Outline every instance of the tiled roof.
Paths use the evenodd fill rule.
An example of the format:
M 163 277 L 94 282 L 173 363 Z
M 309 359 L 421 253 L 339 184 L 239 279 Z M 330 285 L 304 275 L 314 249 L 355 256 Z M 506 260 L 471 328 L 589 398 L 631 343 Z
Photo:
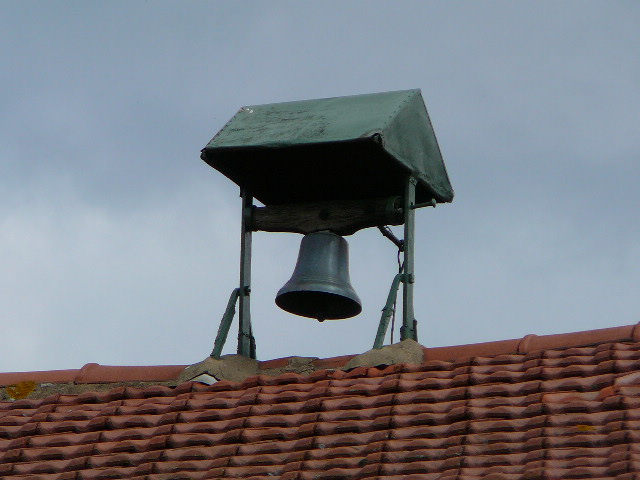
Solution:
M 335 480 L 348 478 L 497 480 L 528 479 L 640 479 L 640 330 L 636 325 L 604 330 L 457 347 L 424 350 L 425 361 L 416 365 L 400 364 L 375 367 L 358 367 L 348 371 L 326 369 L 344 364 L 349 357 L 327 361 L 324 368 L 307 375 L 287 373 L 275 377 L 260 373 L 240 382 L 221 381 L 210 386 L 188 381 L 174 387 L 159 385 L 142 388 L 123 386 L 107 391 L 0 402 L 0 479 L 78 480 L 124 478 L 153 480 L 184 479 L 270 478 Z M 0 384 L 13 374 L 0 374 Z

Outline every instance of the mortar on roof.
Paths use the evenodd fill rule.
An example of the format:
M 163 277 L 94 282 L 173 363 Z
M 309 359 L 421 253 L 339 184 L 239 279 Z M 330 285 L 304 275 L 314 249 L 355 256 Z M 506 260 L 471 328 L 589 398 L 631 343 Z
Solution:
M 410 339 L 406 339 L 398 343 L 386 346 L 380 349 L 373 349 L 354 357 L 346 363 L 342 370 L 348 370 L 358 367 L 372 367 L 381 365 L 404 364 L 421 364 L 424 359 L 424 351 L 422 346 L 414 340 Z
M 185 368 L 178 378 L 178 383 L 190 381 L 196 381 L 197 377 L 207 374 L 219 380 L 224 380 L 240 382 L 249 377 L 260 374 L 272 376 L 277 376 L 287 372 L 299 373 L 304 375 L 313 373 L 317 369 L 313 363 L 316 358 L 310 357 L 289 357 L 285 366 L 261 370 L 259 361 L 240 355 L 226 355 L 218 359 L 208 357 L 200 362 Z
M 240 355 L 226 355 L 218 359 L 211 357 L 207 357 L 202 361 L 187 367 L 183 371 L 179 376 L 177 382 L 180 383 L 190 381 L 203 374 L 207 374 L 214 377 L 218 380 L 227 380 L 236 382 L 240 382 L 249 377 L 258 374 L 259 366 L 259 361 Z
M 226 355 L 218 359 L 208 357 L 200 362 L 185 368 L 178 378 L 177 382 L 198 381 L 197 378 L 202 375 L 209 375 L 218 380 L 224 380 L 240 382 L 251 376 L 259 374 L 273 376 L 277 376 L 287 373 L 295 373 L 303 375 L 308 375 L 320 369 L 316 364 L 317 357 L 291 357 L 286 359 L 286 364 L 278 367 L 261 369 L 259 361 L 240 355 Z M 424 355 L 422 346 L 414 340 L 408 339 L 401 342 L 378 349 L 373 349 L 352 358 L 339 369 L 347 371 L 357 367 L 371 367 L 404 363 L 405 364 L 419 364 L 423 362 Z
M 281 367 L 265 369 L 261 369 L 260 373 L 265 375 L 276 376 L 291 372 L 305 375 L 309 375 L 318 369 L 314 363 L 317 357 L 290 357 L 286 365 Z

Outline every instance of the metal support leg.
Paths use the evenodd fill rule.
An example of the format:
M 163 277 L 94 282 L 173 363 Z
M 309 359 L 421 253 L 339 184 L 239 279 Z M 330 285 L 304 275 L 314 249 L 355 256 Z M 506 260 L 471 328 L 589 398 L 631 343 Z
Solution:
M 414 258 L 415 244 L 414 240 L 415 222 L 415 212 L 414 208 L 415 202 L 416 178 L 409 176 L 405 185 L 404 206 L 404 265 L 403 292 L 403 324 L 401 328 L 401 340 L 410 339 L 417 340 L 417 335 L 416 322 L 414 317 L 413 298 L 414 270 Z
M 250 312 L 251 270 L 251 258 L 252 232 L 249 223 L 253 202 L 253 198 L 245 189 L 241 189 L 242 205 L 241 242 L 240 274 L 239 297 L 239 322 L 238 345 L 237 353 L 246 357 L 255 358 L 255 340 L 252 333 Z
M 386 335 L 390 318 L 393 313 L 395 303 L 400 282 L 403 281 L 404 274 L 398 273 L 394 278 L 389 292 L 385 306 L 383 309 L 378 329 L 373 346 L 374 349 L 381 349 L 383 346 L 384 338 Z
M 227 306 L 222 318 L 214 344 L 213 350 L 210 356 L 214 358 L 219 359 L 223 348 L 234 316 L 236 311 L 235 305 L 239 296 L 240 288 L 235 288 L 230 296 Z

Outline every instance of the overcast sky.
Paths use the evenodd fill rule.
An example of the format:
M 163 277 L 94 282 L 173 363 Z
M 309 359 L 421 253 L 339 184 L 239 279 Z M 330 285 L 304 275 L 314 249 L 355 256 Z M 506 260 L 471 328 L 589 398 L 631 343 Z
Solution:
M 639 222 L 640 2 L 434 2 L 430 1 L 242 2 L 81 2 L 0 1 L 0 371 L 79 368 L 90 361 L 109 365 L 191 364 L 208 355 L 229 295 L 238 282 L 240 203 L 237 186 L 199 159 L 199 151 L 242 105 L 248 105 L 415 88 L 421 88 L 456 195 L 452 204 L 417 211 L 416 309 L 421 343 L 427 346 L 453 345 L 626 325 L 640 321 L 640 231 Z M 292 273 L 301 236 L 291 234 L 254 234 L 252 315 L 259 359 L 296 355 L 327 357 L 369 350 L 396 266 L 394 246 L 373 228 L 350 236 L 352 282 L 363 302 L 363 313 L 354 319 L 321 323 L 288 314 L 276 308 L 273 298 Z M 225 352 L 235 351 L 237 328 L 235 322 Z

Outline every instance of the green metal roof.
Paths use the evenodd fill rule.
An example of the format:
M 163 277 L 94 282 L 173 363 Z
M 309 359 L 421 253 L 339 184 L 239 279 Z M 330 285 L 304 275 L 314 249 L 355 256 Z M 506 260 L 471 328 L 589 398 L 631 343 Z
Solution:
M 263 204 L 278 204 L 298 202 L 379 197 L 403 194 L 406 175 L 413 174 L 417 179 L 417 201 L 426 201 L 434 197 L 438 202 L 451 202 L 454 193 L 419 89 L 243 107 L 202 150 L 201 158 L 242 187 L 246 188 Z

